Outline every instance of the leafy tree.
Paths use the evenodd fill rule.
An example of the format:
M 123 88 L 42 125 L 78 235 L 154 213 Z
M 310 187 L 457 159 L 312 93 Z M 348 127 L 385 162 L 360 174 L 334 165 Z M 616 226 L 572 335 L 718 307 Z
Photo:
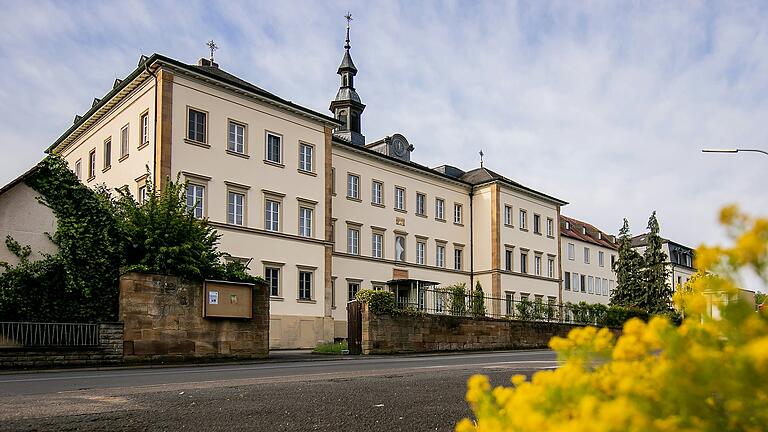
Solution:
M 668 259 L 667 255 L 662 249 L 663 240 L 659 234 L 660 229 L 655 210 L 649 218 L 647 229 L 649 231 L 646 237 L 648 243 L 643 256 L 644 265 L 642 273 L 643 281 L 643 288 L 638 306 L 652 314 L 663 313 L 671 310 L 671 299 L 674 291 L 670 285 L 669 278 L 669 271 L 667 265 Z
M 250 275 L 245 265 L 239 262 L 222 263 L 223 254 L 217 250 L 220 235 L 204 220 L 196 219 L 186 208 L 184 183 L 168 181 L 168 186 L 158 193 L 150 189 L 146 203 L 138 204 L 126 190 L 116 200 L 104 186 L 91 189 L 81 183 L 61 157 L 51 155 L 44 159 L 32 175 L 24 182 L 40 194 L 41 203 L 51 208 L 57 220 L 56 232 L 49 236 L 59 251 L 54 255 L 47 255 L 38 261 L 29 261 L 31 250 L 8 237 L 5 246 L 19 258 L 19 265 L 0 264 L 0 315 L 4 320 L 57 321 L 91 322 L 115 320 L 118 312 L 118 283 L 121 272 L 132 270 L 179 276 L 192 280 L 209 279 L 256 282 L 260 279 Z
M 623 219 L 623 227 L 619 230 L 618 243 L 619 247 L 617 260 L 613 263 L 612 268 L 617 277 L 617 285 L 611 295 L 610 305 L 616 305 L 628 307 L 638 306 L 641 302 L 643 294 L 642 271 L 644 264 L 643 258 L 637 251 L 632 248 L 630 231 L 627 219 Z
M 477 318 L 482 318 L 486 316 L 485 299 L 483 290 L 479 281 L 477 281 L 473 294 L 473 299 L 472 303 L 471 308 L 472 317 Z
M 449 287 L 450 299 L 450 314 L 454 316 L 466 316 L 466 294 L 465 290 L 466 284 L 464 283 L 458 283 Z

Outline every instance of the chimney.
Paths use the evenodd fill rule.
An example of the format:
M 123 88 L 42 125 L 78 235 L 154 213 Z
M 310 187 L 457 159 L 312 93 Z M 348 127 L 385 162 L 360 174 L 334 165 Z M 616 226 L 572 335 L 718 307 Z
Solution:
M 198 66 L 203 66 L 217 68 L 217 70 L 219 66 L 218 63 L 214 62 L 209 59 L 204 58 L 200 58 L 198 62 Z

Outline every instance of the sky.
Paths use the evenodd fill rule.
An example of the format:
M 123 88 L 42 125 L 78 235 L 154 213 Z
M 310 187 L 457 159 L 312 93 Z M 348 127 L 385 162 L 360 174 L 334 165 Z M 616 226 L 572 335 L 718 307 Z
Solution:
M 87 112 L 93 99 L 109 92 L 115 79 L 127 76 L 136 66 L 140 56 L 156 52 L 191 64 L 208 55 L 205 43 L 213 38 L 220 47 L 215 56 L 221 68 L 291 101 L 326 114 L 339 84 L 336 70 L 342 58 L 346 11 L 352 12 L 352 55 L 357 68 L 356 88 L 366 106 L 361 125 L 368 141 L 401 132 L 414 146 L 413 160 L 428 166 L 450 164 L 466 170 L 479 166 L 479 150 L 485 153 L 485 166 L 527 186 L 570 202 L 561 212 L 615 234 L 626 217 L 634 234 L 644 231 L 651 211 L 657 211 L 663 236 L 692 247 L 726 241 L 717 221 L 718 208 L 733 202 L 752 214 L 768 216 L 768 157 L 759 154 L 705 155 L 699 149 L 731 147 L 768 149 L 768 2 L 478 1 L 421 2 L 403 1 L 242 2 L 151 1 L 52 2 L 0 0 L 0 65 L 0 150 L 0 184 L 6 184 L 42 158 L 44 150 L 70 126 L 75 115 Z

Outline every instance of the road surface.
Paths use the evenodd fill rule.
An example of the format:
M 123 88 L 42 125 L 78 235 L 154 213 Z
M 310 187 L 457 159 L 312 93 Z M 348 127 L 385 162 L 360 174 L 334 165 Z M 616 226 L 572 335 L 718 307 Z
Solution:
M 488 374 L 494 384 L 507 384 L 511 375 L 556 367 L 554 352 L 544 350 L 443 355 L 378 357 L 345 357 L 331 360 L 270 362 L 205 366 L 155 368 L 123 368 L 107 370 L 74 370 L 34 373 L 0 374 L 0 431 L 177 431 L 310 431 L 314 430 L 389 431 L 450 431 L 459 419 L 471 415 L 464 398 L 466 379 L 476 373 Z

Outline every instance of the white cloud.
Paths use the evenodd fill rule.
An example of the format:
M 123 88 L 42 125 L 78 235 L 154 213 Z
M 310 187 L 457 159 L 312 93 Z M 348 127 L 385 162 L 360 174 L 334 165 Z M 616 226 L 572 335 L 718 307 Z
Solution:
M 571 202 L 563 211 L 610 231 L 618 229 L 622 217 L 629 218 L 635 231 L 641 231 L 651 210 L 658 210 L 664 235 L 691 245 L 722 238 L 714 217 L 722 203 L 737 202 L 753 213 L 768 214 L 768 201 L 763 190 L 768 160 L 758 155 L 715 156 L 698 153 L 702 147 L 768 147 L 768 131 L 762 126 L 768 112 L 768 66 L 766 8 L 758 4 L 639 3 L 561 2 L 402 3 L 388 2 L 345 2 L 218 3 L 194 2 L 8 3 L 0 20 L 0 58 L 5 66 L 0 81 L 0 146 L 6 157 L 0 160 L 0 183 L 12 179 L 41 157 L 42 151 L 70 125 L 74 115 L 88 110 L 91 99 L 107 93 L 114 79 L 129 74 L 140 55 L 158 52 L 190 63 L 207 54 L 203 42 L 214 37 L 222 48 L 215 54 L 222 68 L 286 98 L 324 113 L 339 84 L 335 72 L 342 55 L 343 13 L 353 11 L 352 55 L 360 71 L 356 83 L 366 108 L 362 122 L 369 141 L 397 132 L 404 133 L 415 146 L 414 160 L 431 166 L 447 163 L 468 169 L 477 166 L 479 149 L 486 153 L 487 166 L 522 183 Z

